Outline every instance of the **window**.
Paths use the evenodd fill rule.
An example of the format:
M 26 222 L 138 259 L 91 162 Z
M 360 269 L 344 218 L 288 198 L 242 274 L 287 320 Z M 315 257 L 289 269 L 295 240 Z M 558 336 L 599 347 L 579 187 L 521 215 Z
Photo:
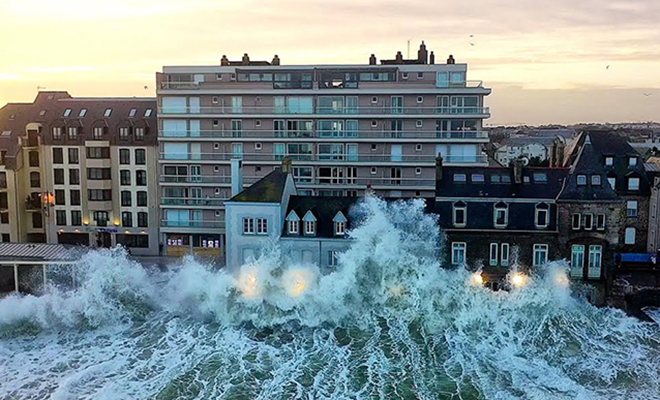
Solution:
M 467 204 L 463 202 L 458 202 L 453 204 L 453 225 L 456 227 L 465 227 L 467 223 Z
M 401 79 L 407 80 L 409 76 L 408 72 L 402 72 L 401 77 L 403 78 Z
M 30 151 L 29 154 L 29 166 L 32 167 L 39 167 L 39 155 L 38 151 Z
M 88 168 L 87 171 L 87 178 L 90 180 L 110 180 L 111 178 L 111 169 L 109 168 Z
M 78 135 L 78 127 L 69 127 L 67 130 L 69 139 L 73 140 L 77 139 Z
M 625 239 L 624 243 L 627 244 L 635 244 L 636 230 L 636 229 L 632 227 L 629 227 L 625 229 Z
M 219 125 L 219 120 L 215 119 L 211 121 L 213 122 L 212 123 L 213 127 L 218 127 Z
M 108 109 L 105 109 L 104 113 L 104 117 L 110 117 L 111 113 L 112 113 L 112 109 L 110 108 L 106 108 Z
M 79 185 L 80 183 L 80 170 L 78 169 L 69 169 L 69 184 L 72 185 Z
M 632 177 L 628 178 L 628 190 L 632 191 L 636 191 L 639 190 L 640 178 L 635 177 Z
M 421 175 L 422 171 L 423 170 L 419 167 L 418 166 L 415 170 L 415 174 L 417 175 Z
M 638 215 L 638 202 L 636 201 L 627 201 L 627 217 L 637 217 Z
M 572 215 L 572 229 L 575 230 L 579 230 L 581 226 L 581 215 L 577 213 Z
M 571 268 L 577 271 L 582 271 L 584 266 L 585 246 L 583 245 L 572 245 L 571 262 Z
M 125 227 L 132 227 L 132 213 L 130 212 L 124 211 L 126 212 L 122 212 L 122 226 Z
M 254 226 L 254 220 L 250 218 L 243 218 L 243 234 L 246 235 L 250 234 L 251 235 L 255 233 Z
M 40 181 L 40 173 L 38 172 L 31 172 L 30 175 L 30 187 L 33 188 L 38 188 L 41 186 Z
M 86 116 L 87 111 L 88 110 L 84 108 L 79 111 L 79 118 L 82 118 Z
M 598 214 L 597 217 L 597 230 L 605 230 L 606 216 L 605 214 Z
M 508 206 L 504 203 L 499 203 L 494 206 L 494 226 L 497 228 L 505 228 L 508 223 Z
M 371 103 L 373 104 L 377 104 L 378 102 L 378 97 L 374 96 L 371 99 Z
M 137 170 L 136 173 L 136 185 L 141 186 L 146 186 L 147 184 L 147 172 L 144 170 Z
M 589 269 L 595 269 L 600 270 L 602 262 L 602 246 L 598 245 L 591 245 L 589 248 Z
M 52 130 L 52 136 L 54 140 L 60 140 L 62 137 L 62 127 L 53 127 Z
M 474 183 L 484 183 L 485 181 L 485 176 L 482 174 L 472 174 L 471 177 L 471 181 Z
M 86 148 L 87 152 L 87 158 L 92 159 L 109 159 L 110 157 L 110 148 L 108 147 L 88 147 Z
M 66 108 L 63 114 L 63 117 L 69 117 L 71 115 L 72 111 L 72 109 L 68 108 Z
M 119 136 L 120 140 L 127 140 L 129 137 L 130 132 L 130 128 L 126 127 L 122 127 L 120 128 L 119 129 Z
M 628 161 L 628 165 L 631 167 L 633 167 L 637 165 L 638 158 L 636 157 L 629 157 Z
M 549 224 L 549 205 L 545 203 L 541 203 L 536 206 L 535 223 L 537 228 L 546 228 Z
M 423 147 L 423 145 L 421 144 L 416 144 L 415 150 L 418 152 L 422 151 Z
M 76 210 L 72 210 L 74 211 L 71 211 L 71 225 L 74 226 L 81 226 L 82 224 L 82 215 L 81 211 Z
M 144 117 L 151 117 L 151 116 L 153 112 L 154 111 L 150 108 L 149 108 L 145 110 Z
M 137 113 L 137 109 L 133 108 L 129 111 L 129 117 L 135 117 Z
M 108 216 L 108 212 L 102 211 L 95 211 L 93 214 L 93 219 L 95 222 L 97 226 L 107 226 L 108 221 L 109 217 Z
M 608 182 L 613 190 L 616 190 L 616 178 L 614 177 L 609 177 L 607 178 Z
M 592 175 L 591 178 L 591 184 L 593 185 L 597 185 L 597 186 L 601 185 L 601 176 L 599 175 Z
M 8 224 L 9 222 L 9 213 L 7 212 L 3 212 L 5 213 L 0 213 L 0 223 L 4 224 Z
M 335 222 L 334 223 L 335 231 L 335 235 L 338 236 L 343 236 L 345 233 L 345 222 L 341 221 L 337 221 Z
M 376 175 L 377 173 L 377 169 L 376 167 L 372 167 L 370 171 L 371 175 Z
M 315 233 L 315 221 L 311 221 L 307 220 L 309 221 L 305 221 L 305 234 L 308 235 L 314 235 Z
M 126 165 L 130 164 L 130 150 L 128 149 L 120 149 L 119 152 L 119 163 L 122 165 Z
M 68 151 L 68 160 L 69 164 L 79 164 L 79 149 L 77 148 L 69 148 Z
M 71 205 L 76 206 L 82 205 L 81 204 L 81 194 L 80 190 L 70 190 L 70 201 Z
M 534 182 L 537 183 L 543 183 L 547 182 L 547 174 L 545 173 L 539 172 L 535 172 L 533 175 Z
M 587 184 L 587 179 L 586 175 L 577 175 L 577 185 L 579 186 L 583 186 Z
M 98 140 L 100 140 L 102 137 L 104 133 L 104 128 L 102 127 L 94 127 L 92 133 L 93 131 L 93 139 Z
M 140 227 L 148 227 L 148 213 L 146 212 L 138 212 L 137 215 L 137 226 Z
M 54 184 L 60 185 L 64 185 L 64 169 L 54 169 Z
M 454 174 L 453 177 L 453 181 L 456 182 L 466 182 L 467 180 L 467 175 L 465 174 Z
M 212 98 L 212 102 L 213 104 L 217 104 L 219 101 L 219 97 L 217 96 L 213 96 Z
M 501 266 L 507 266 L 509 265 L 510 251 L 510 245 L 507 243 L 503 243 L 501 246 L 501 250 L 500 254 L 501 260 L 500 262 Z
M 37 212 L 33 213 L 32 214 L 32 227 L 36 229 L 44 228 L 43 227 L 43 221 L 42 214 Z
M 417 79 L 423 79 L 424 75 L 424 73 L 422 72 L 418 72 L 417 75 Z
M 491 243 L 490 246 L 490 266 L 494 266 L 498 265 L 498 256 L 499 244 L 497 243 Z
M 137 194 L 137 206 L 140 207 L 147 207 L 148 205 L 148 196 L 146 191 L 138 191 Z
M 422 104 L 423 102 L 423 96 L 417 96 L 417 99 L 416 100 L 418 104 Z
M 258 218 L 256 219 L 257 227 L 257 231 L 256 233 L 260 235 L 264 235 L 268 233 L 268 220 L 265 218 Z
M 56 164 L 62 164 L 64 163 L 63 150 L 62 148 L 53 148 L 52 151 L 53 159 L 53 163 Z
M 606 156 L 605 159 L 605 166 L 611 166 L 613 165 L 614 157 L 608 156 Z
M 378 122 L 374 120 L 372 120 L 371 123 L 371 127 L 376 127 L 378 126 Z
M 534 256 L 533 261 L 533 266 L 537 267 L 543 265 L 547 262 L 548 256 L 548 244 L 535 244 L 533 247 L 533 252 Z
M 288 233 L 297 235 L 299 232 L 299 222 L 300 221 L 291 219 L 291 220 L 288 221 Z
M 262 143 L 255 143 L 254 146 L 255 151 L 261 151 L 262 149 Z
M 135 134 L 135 139 L 139 141 L 144 140 L 145 134 L 145 128 L 135 128 L 134 132 Z
M 65 190 L 60 189 L 56 189 L 54 192 L 55 196 L 55 205 L 66 205 L 65 194 Z
M 585 230 L 592 230 L 593 228 L 593 214 L 589 213 L 585 214 L 584 215 L 584 221 L 583 226 Z
M 111 201 L 112 199 L 111 190 L 99 189 L 88 189 L 88 199 L 91 201 Z
M 416 127 L 419 128 L 423 127 L 423 121 L 421 120 L 417 120 L 416 123 Z
M 130 191 L 121 191 L 121 206 L 124 207 L 130 207 L 132 204 L 132 196 Z
M 145 149 L 136 149 L 135 152 L 135 164 L 138 165 L 145 165 L 146 163 L 146 153 Z
M 67 225 L 66 211 L 61 210 L 57 210 L 56 213 L 56 225 L 63 226 Z
M 453 242 L 452 244 L 451 263 L 454 265 L 458 265 L 465 264 L 466 260 L 466 243 L 460 242 Z
M 6 172 L 2 171 L 1 173 L 0 171 L 0 189 L 6 189 L 7 187 L 7 176 Z

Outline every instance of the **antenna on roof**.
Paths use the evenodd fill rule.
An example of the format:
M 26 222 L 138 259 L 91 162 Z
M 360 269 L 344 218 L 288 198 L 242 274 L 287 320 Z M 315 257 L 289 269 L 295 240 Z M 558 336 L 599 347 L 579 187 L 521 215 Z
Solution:
M 408 39 L 407 42 L 407 54 L 406 58 L 409 59 L 410 57 L 410 40 L 412 39 Z

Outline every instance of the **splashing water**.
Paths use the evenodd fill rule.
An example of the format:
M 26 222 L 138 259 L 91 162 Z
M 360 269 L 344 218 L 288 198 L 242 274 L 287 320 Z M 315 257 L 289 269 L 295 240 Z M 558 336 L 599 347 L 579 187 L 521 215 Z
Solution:
M 0 300 L 0 398 L 25 399 L 217 399 L 605 399 L 660 399 L 660 330 L 657 325 L 630 318 L 617 310 L 596 308 L 572 296 L 564 265 L 555 262 L 510 291 L 492 292 L 482 287 L 472 272 L 442 269 L 437 262 L 440 242 L 435 218 L 424 214 L 421 200 L 388 204 L 376 198 L 367 198 L 355 211 L 361 222 L 350 234 L 353 246 L 340 256 L 337 271 L 323 275 L 316 266 L 289 263 L 276 246 L 232 276 L 186 258 L 180 268 L 167 272 L 147 271 L 115 250 L 90 253 L 78 269 L 79 288 L 69 291 L 52 288 L 43 297 L 13 296 Z

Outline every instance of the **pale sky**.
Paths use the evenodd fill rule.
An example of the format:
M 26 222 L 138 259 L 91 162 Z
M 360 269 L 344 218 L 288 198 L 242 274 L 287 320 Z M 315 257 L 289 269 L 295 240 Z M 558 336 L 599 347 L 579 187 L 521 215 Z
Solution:
M 155 73 L 165 65 L 216 65 L 223 54 L 237 60 L 247 51 L 252 59 L 269 60 L 278 53 L 283 65 L 314 63 L 366 63 L 371 52 L 379 58 L 392 58 L 399 49 L 406 55 L 406 42 L 410 39 L 412 56 L 423 39 L 441 63 L 452 53 L 458 62 L 469 63 L 468 79 L 483 80 L 494 92 L 485 100 L 492 112 L 491 124 L 660 121 L 660 0 L 478 0 L 449 2 L 436 0 L 7 0 L 0 0 L 0 106 L 11 101 L 32 101 L 39 86 L 52 90 L 68 90 L 73 96 L 153 96 Z

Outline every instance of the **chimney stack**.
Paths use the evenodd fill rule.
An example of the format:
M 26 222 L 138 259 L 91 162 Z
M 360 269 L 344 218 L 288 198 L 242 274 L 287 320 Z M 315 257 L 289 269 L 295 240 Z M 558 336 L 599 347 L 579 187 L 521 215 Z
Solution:
M 281 167 L 281 171 L 287 174 L 291 173 L 292 171 L 292 160 L 290 156 L 286 156 L 282 161 Z
M 396 64 L 403 64 L 403 56 L 401 51 L 398 51 L 395 58 L 396 62 Z
M 560 167 L 563 165 L 565 145 L 559 138 L 555 138 L 552 145 L 551 149 L 550 160 L 550 167 Z
M 223 55 L 221 59 L 221 66 L 227 66 L 229 65 L 229 61 L 226 55 Z
M 231 191 L 232 197 L 235 196 L 243 190 L 243 167 L 241 159 L 231 159 Z
M 429 64 L 435 64 L 435 56 L 433 51 L 430 52 L 429 60 Z
M 418 51 L 418 63 L 421 64 L 427 64 L 428 62 L 428 53 L 424 41 L 422 41 L 420 47 Z
M 447 64 L 451 65 L 455 64 L 455 60 L 453 56 L 454 55 L 449 55 L 448 59 L 447 60 Z
M 522 184 L 523 182 L 523 161 L 521 158 L 517 158 L 513 160 L 513 168 L 514 182 L 517 184 Z
M 369 59 L 369 65 L 375 65 L 377 64 L 377 60 L 375 54 L 371 54 L 370 58 Z
M 443 159 L 441 153 L 438 153 L 436 159 L 435 169 L 436 181 L 442 181 L 443 177 Z
M 271 64 L 274 65 L 275 65 L 279 66 L 280 64 L 280 59 L 277 54 L 276 54 L 272 60 Z
M 248 54 L 246 53 L 245 52 L 242 58 L 242 64 L 244 65 L 248 65 L 250 64 L 250 60 Z

